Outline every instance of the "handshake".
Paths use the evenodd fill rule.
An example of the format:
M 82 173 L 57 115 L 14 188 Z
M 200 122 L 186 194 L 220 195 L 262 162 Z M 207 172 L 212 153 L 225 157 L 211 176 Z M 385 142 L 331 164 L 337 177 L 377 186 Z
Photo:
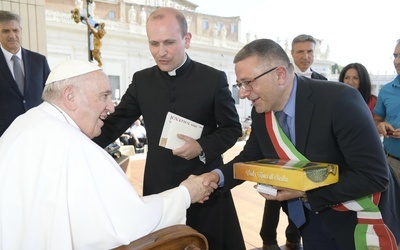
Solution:
M 213 191 L 218 188 L 218 186 L 219 176 L 217 172 L 210 172 L 198 176 L 194 175 L 190 175 L 186 180 L 182 181 L 180 185 L 181 185 L 187 188 L 189 192 L 191 200 L 191 203 L 204 203 L 204 201 L 208 200 Z

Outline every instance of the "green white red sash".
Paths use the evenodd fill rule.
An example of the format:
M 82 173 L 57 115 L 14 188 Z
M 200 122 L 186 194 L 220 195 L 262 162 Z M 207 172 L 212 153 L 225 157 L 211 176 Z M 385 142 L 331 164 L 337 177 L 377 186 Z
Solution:
M 358 199 L 345 202 L 331 208 L 337 211 L 354 211 L 357 213 L 358 223 L 356 226 L 354 234 L 355 244 L 357 250 L 375 249 L 390 250 L 397 250 L 397 245 L 395 237 L 390 230 L 385 224 L 383 220 L 378 206 L 381 194 L 380 192 L 375 194 L 366 196 Z M 310 161 L 299 152 L 298 152 L 293 143 L 289 140 L 280 127 L 276 118 L 273 119 L 272 112 L 267 112 L 265 115 L 266 128 L 275 149 L 280 159 L 286 159 L 304 161 Z
M 294 145 L 290 141 L 282 130 L 277 121 L 277 119 L 272 119 L 272 112 L 267 112 L 269 113 L 265 113 L 265 117 L 267 130 L 276 151 L 280 159 L 286 159 L 302 161 L 308 161 L 302 154 L 298 152 Z

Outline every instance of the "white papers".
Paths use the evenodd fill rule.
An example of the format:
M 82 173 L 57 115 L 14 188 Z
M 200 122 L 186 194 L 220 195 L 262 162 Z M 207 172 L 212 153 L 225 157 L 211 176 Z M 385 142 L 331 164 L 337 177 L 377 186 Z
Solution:
M 168 112 L 165 121 L 164 125 L 160 139 L 159 144 L 161 146 L 172 150 L 180 147 L 184 145 L 185 141 L 178 138 L 176 134 L 182 134 L 190 137 L 194 139 L 200 138 L 203 129 L 203 125 L 190 120 L 175 114 L 171 112 Z
M 265 184 L 261 184 L 259 183 L 256 188 L 258 192 L 264 193 L 272 196 L 276 196 L 277 194 L 277 189 L 272 186 Z

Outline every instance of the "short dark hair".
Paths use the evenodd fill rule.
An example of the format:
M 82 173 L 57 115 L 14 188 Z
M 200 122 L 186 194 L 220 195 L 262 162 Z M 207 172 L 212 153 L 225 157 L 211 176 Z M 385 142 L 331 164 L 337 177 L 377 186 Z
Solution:
M 250 57 L 256 56 L 259 60 L 260 63 L 266 66 L 276 66 L 283 65 L 287 68 L 289 72 L 293 72 L 293 67 L 287 54 L 279 44 L 272 40 L 268 39 L 258 39 L 249 43 L 242 48 L 236 55 L 233 62 L 234 63 L 244 60 Z

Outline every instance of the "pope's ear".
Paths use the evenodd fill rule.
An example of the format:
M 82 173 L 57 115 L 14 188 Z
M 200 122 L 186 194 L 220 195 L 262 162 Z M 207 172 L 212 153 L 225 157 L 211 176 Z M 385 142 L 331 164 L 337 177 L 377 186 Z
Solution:
M 69 109 L 73 110 L 75 109 L 77 104 L 76 103 L 76 93 L 77 89 L 70 85 L 65 87 L 63 92 L 62 93 L 63 97 L 62 99 L 64 100 L 65 104 Z

